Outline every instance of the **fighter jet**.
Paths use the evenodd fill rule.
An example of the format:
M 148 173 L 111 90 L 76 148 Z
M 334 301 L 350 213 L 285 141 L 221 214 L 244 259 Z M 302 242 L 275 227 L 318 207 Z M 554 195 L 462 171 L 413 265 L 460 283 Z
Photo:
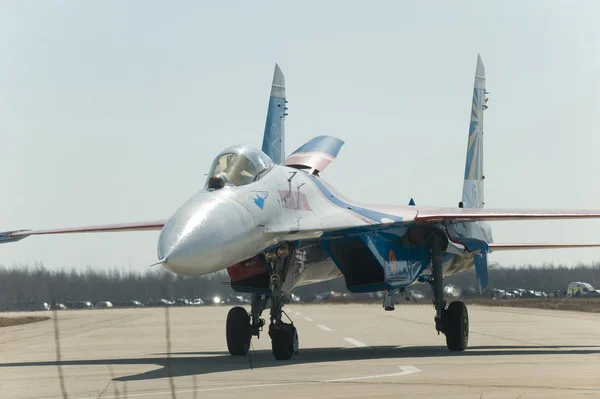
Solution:
M 295 287 L 343 277 L 349 291 L 358 293 L 385 291 L 384 309 L 393 310 L 399 296 L 413 284 L 426 283 L 433 287 L 436 330 L 444 334 L 449 351 L 462 351 L 468 347 L 469 323 L 467 308 L 463 302 L 455 301 L 447 305 L 444 299 L 444 277 L 475 268 L 480 292 L 486 289 L 488 254 L 494 251 L 600 246 L 600 244 L 498 244 L 493 242 L 489 221 L 510 220 L 600 218 L 600 210 L 521 210 L 484 208 L 483 139 L 483 112 L 487 107 L 484 64 L 478 55 L 473 93 L 462 198 L 457 207 L 446 208 L 416 206 L 413 200 L 406 206 L 368 206 L 346 199 L 321 177 L 338 155 L 344 143 L 341 139 L 330 136 L 316 136 L 286 157 L 284 127 L 287 111 L 284 76 L 279 66 L 275 66 L 262 145 L 261 149 L 236 145 L 219 152 L 210 166 L 204 186 L 167 219 L 122 224 L 41 230 L 19 230 L 0 233 L 0 243 L 14 242 L 33 235 L 160 230 L 157 248 L 158 264 L 174 273 L 187 276 L 200 276 L 227 269 L 233 291 L 251 293 L 250 310 L 236 305 L 229 311 L 226 322 L 226 341 L 230 355 L 247 355 L 252 338 L 268 327 L 274 357 L 279 360 L 290 359 L 298 350 L 298 333 L 293 323 L 284 320 L 282 310 Z M 268 325 L 261 316 L 267 308 L 270 312 Z

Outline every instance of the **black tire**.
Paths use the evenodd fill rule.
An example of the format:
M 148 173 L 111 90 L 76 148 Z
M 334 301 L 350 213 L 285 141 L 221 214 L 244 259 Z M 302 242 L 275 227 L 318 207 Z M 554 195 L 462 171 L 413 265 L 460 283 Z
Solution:
M 287 360 L 291 359 L 294 353 L 297 353 L 298 337 L 296 328 L 290 324 L 283 324 L 275 326 L 271 325 L 269 332 L 271 338 L 272 348 L 272 353 L 276 360 Z
M 226 334 L 227 346 L 230 354 L 234 356 L 244 356 L 249 352 L 251 338 L 250 327 L 250 317 L 246 310 L 242 307 L 237 306 L 232 308 L 228 313 L 226 324 Z
M 466 349 L 468 345 L 469 329 L 469 319 L 466 305 L 460 301 L 455 301 L 450 304 L 444 314 L 444 332 L 446 336 L 446 340 L 447 346 L 450 351 L 462 351 Z

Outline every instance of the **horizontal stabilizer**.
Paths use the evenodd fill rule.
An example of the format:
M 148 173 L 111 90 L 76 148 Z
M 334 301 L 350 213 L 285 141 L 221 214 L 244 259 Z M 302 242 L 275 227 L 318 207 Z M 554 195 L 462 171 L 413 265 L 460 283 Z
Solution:
M 312 174 L 313 171 L 322 172 L 337 156 L 344 143 L 344 141 L 332 136 L 319 136 L 312 139 L 300 147 L 284 160 L 284 165 L 292 167 L 298 167 L 304 169 L 310 169 Z
M 502 251 L 523 250 L 555 249 L 582 248 L 587 248 L 600 247 L 600 244 L 534 244 L 505 244 L 489 243 L 488 246 L 492 252 Z

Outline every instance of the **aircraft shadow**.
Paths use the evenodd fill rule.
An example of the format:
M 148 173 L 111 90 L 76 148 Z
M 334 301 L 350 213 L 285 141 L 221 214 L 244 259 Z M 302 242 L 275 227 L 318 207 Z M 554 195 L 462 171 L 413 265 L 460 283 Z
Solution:
M 277 361 L 273 358 L 270 350 L 251 351 L 249 356 L 236 357 L 230 356 L 225 352 L 195 352 L 173 353 L 175 357 L 81 360 L 69 360 L 60 362 L 64 366 L 107 365 L 155 365 L 161 368 L 134 375 L 117 377 L 113 381 L 135 381 L 206 374 L 251 369 L 262 369 L 290 365 L 382 359 L 461 357 L 486 356 L 543 355 L 567 355 L 600 354 L 600 346 L 474 346 L 463 352 L 451 352 L 445 347 L 412 347 L 378 346 L 361 348 L 313 348 L 301 349 L 299 355 L 295 356 L 289 361 Z M 11 367 L 25 367 L 58 366 L 58 361 L 44 361 L 40 362 L 0 363 L 0 368 Z

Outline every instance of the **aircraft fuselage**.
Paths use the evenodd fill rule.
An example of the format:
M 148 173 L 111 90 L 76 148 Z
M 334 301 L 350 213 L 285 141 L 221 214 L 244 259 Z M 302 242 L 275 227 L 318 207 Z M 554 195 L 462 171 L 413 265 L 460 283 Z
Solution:
M 413 220 L 417 212 L 413 206 L 400 207 L 370 206 L 366 208 L 344 199 L 319 177 L 307 171 L 280 165 L 274 165 L 261 178 L 247 185 L 234 186 L 227 184 L 217 189 L 211 189 L 206 186 L 179 208 L 167 222 L 161 231 L 158 243 L 158 255 L 167 269 L 175 273 L 190 276 L 199 276 L 219 271 L 252 259 L 283 242 L 294 242 L 294 248 L 286 285 L 287 290 L 302 285 L 323 281 L 345 275 L 349 289 L 359 292 L 405 287 L 419 281 L 430 266 L 430 252 L 423 246 L 410 241 L 411 223 L 397 224 L 403 220 Z M 469 269 L 473 266 L 473 257 L 460 245 L 450 241 L 443 258 L 445 275 Z M 389 223 L 390 228 L 376 231 L 370 227 L 376 224 Z M 237 284 L 237 289 L 242 291 L 256 289 L 254 285 L 246 286 Z M 481 230 L 480 224 L 470 223 L 469 229 Z M 441 231 L 446 231 L 445 226 L 438 226 Z

